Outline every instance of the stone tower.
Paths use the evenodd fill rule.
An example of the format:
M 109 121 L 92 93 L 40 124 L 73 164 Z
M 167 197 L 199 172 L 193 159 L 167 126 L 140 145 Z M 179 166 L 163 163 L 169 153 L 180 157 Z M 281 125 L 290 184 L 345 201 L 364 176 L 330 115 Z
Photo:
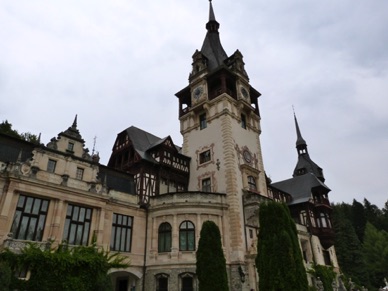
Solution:
M 228 57 L 221 44 L 219 34 L 219 24 L 216 20 L 211 1 L 210 0 L 209 20 L 206 26 L 207 32 L 200 51 L 196 50 L 192 57 L 192 69 L 189 76 L 189 85 L 175 94 L 179 99 L 179 116 L 181 132 L 183 136 L 183 154 L 191 157 L 189 191 L 216 192 L 226 193 L 229 206 L 229 219 L 230 223 L 225 231 L 230 235 L 230 255 L 232 270 L 233 265 L 237 267 L 244 263 L 248 247 L 247 236 L 248 231 L 245 225 L 243 196 L 244 190 L 267 197 L 267 189 L 262 157 L 260 141 L 260 116 L 258 104 L 258 99 L 261 94 L 250 85 L 242 54 L 238 50 Z

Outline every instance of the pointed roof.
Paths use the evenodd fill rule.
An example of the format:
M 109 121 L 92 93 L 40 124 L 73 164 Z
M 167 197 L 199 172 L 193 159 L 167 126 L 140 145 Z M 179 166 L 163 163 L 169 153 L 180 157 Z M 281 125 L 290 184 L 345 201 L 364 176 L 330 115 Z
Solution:
M 80 142 L 84 143 L 84 141 L 81 136 L 78 129 L 77 128 L 77 115 L 76 115 L 74 120 L 72 126 L 70 127 L 65 131 L 60 133 L 59 136 L 65 136 L 71 139 L 76 140 Z
M 307 147 L 306 141 L 303 138 L 301 134 L 297 119 L 294 111 L 294 117 L 295 125 L 296 129 L 297 137 L 296 145 L 297 147 L 303 145 Z
M 277 182 L 270 184 L 272 187 L 287 193 L 292 196 L 292 201 L 288 204 L 290 205 L 302 203 L 309 201 L 312 197 L 312 189 L 318 187 L 324 188 L 326 192 L 332 191 L 325 184 L 312 173 L 308 173 L 301 176 L 296 176 L 292 178 L 283 181 Z
M 134 126 L 131 126 L 125 130 L 127 134 L 133 145 L 134 149 L 141 157 L 143 159 L 147 160 L 151 162 L 156 163 L 156 162 L 148 152 L 150 149 L 154 148 L 163 143 L 167 140 L 170 140 L 173 145 L 173 142 L 170 136 L 164 138 L 160 138 L 152 134 L 145 131 Z M 178 152 L 180 152 L 180 147 L 174 145 L 174 149 Z
M 303 175 L 307 173 L 311 173 L 315 175 L 315 176 L 324 183 L 325 179 L 323 173 L 322 168 L 318 166 L 315 162 L 312 161 L 308 153 L 307 148 L 307 143 L 303 138 L 298 124 L 296 116 L 294 111 L 294 118 L 297 136 L 296 146 L 298 153 L 298 161 L 293 173 L 293 177 L 299 176 Z
M 206 26 L 207 32 L 201 49 L 201 53 L 209 60 L 207 64 L 209 71 L 211 71 L 221 66 L 228 57 L 221 44 L 218 30 L 220 25 L 216 20 L 211 0 L 209 2 L 209 20 Z

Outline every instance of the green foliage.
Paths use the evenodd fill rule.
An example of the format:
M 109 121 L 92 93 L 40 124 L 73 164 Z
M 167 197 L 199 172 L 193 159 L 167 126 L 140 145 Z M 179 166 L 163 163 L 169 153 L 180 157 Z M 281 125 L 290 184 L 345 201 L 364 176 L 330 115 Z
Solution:
M 0 133 L 1 133 L 14 137 L 30 142 L 34 143 L 38 143 L 39 142 L 39 138 L 34 134 L 32 134 L 28 132 L 24 133 L 20 133 L 12 128 L 12 124 L 6 120 L 1 123 L 0 124 Z
M 359 202 L 354 199 L 353 202 L 351 212 L 351 216 L 352 224 L 359 240 L 362 244 L 363 240 L 364 234 L 367 221 L 364 209 L 364 206 Z
M 256 258 L 256 264 L 259 275 L 259 289 L 268 291 L 285 290 L 303 291 L 308 289 L 308 284 L 307 277 L 300 248 L 295 224 L 291 217 L 288 207 L 284 203 L 270 202 L 265 204 L 261 204 L 259 217 L 260 223 L 260 229 L 258 243 L 258 254 Z
M 333 280 L 335 279 L 337 274 L 334 271 L 332 266 L 327 266 L 314 264 L 313 269 L 308 272 L 312 274 L 317 278 L 319 277 L 323 284 L 324 290 L 327 291 L 333 291 L 332 284 Z
M 388 277 L 388 233 L 384 231 L 380 231 L 375 227 L 371 224 L 369 222 L 366 226 L 363 249 L 363 253 L 365 260 L 370 279 L 371 284 L 376 288 L 380 286 L 384 277 Z
M 20 254 L 16 254 L 8 250 L 4 250 L 0 255 L 0 260 L 8 263 L 15 272 L 27 267 L 31 274 L 28 281 L 14 280 L 10 283 L 11 290 L 18 289 L 33 291 L 49 291 L 53 290 L 60 291 L 105 291 L 112 290 L 109 277 L 106 273 L 112 268 L 125 268 L 129 264 L 125 262 L 126 258 L 121 256 L 117 253 L 111 254 L 102 250 L 98 250 L 95 246 L 81 246 L 69 249 L 67 245 L 60 245 L 57 249 L 45 250 L 41 250 L 36 244 L 30 244 Z
M 362 246 L 347 213 L 347 206 L 343 204 L 333 206 L 333 224 L 336 235 L 335 240 L 335 247 L 338 261 L 342 272 L 353 279 L 356 282 L 361 282 L 364 284 L 368 284 L 368 279 L 367 272 L 365 272 L 365 264 L 362 253 Z
M 228 285 L 226 267 L 226 261 L 223 253 L 219 228 L 213 221 L 205 221 L 202 226 L 198 248 L 196 255 L 197 260 L 196 263 L 196 271 L 199 283 L 199 291 L 228 291 Z
M 11 282 L 12 276 L 12 272 L 11 268 L 7 262 L 1 261 L 0 262 L 0 282 L 1 290 L 6 291 L 11 290 L 9 289 Z

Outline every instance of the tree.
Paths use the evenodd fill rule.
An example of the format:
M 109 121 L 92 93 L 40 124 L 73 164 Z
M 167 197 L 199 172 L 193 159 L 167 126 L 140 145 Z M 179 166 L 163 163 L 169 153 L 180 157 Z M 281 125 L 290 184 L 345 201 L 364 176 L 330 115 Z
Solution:
M 384 231 L 380 231 L 370 223 L 367 223 L 365 233 L 364 239 L 363 252 L 365 260 L 371 283 L 375 288 L 379 287 L 384 277 L 388 277 L 388 233 Z
M 13 273 L 17 273 L 27 268 L 31 274 L 29 280 L 20 280 L 15 277 L 12 278 L 9 290 L 50 291 L 54 290 L 61 291 L 112 291 L 110 278 L 107 273 L 110 268 L 123 268 L 129 265 L 123 261 L 127 258 L 121 256 L 117 253 L 113 254 L 98 249 L 94 246 L 81 246 L 69 249 L 67 245 L 61 245 L 56 249 L 41 250 L 40 247 L 34 244 L 30 244 L 19 254 L 14 253 L 9 250 L 3 250 L 0 254 L 0 262 L 5 262 L 13 271 Z
M 366 216 L 364 210 L 364 206 L 359 202 L 354 199 L 353 201 L 351 213 L 352 224 L 360 242 L 362 243 L 363 241 L 364 234 L 367 221 Z
M 6 134 L 10 136 L 17 137 L 15 138 L 20 138 L 20 136 L 17 130 L 12 129 L 12 124 L 5 120 L 0 125 L 0 133 Z
M 285 204 L 272 201 L 261 204 L 259 213 L 260 229 L 258 240 L 258 254 L 256 258 L 256 265 L 259 275 L 259 289 L 268 291 L 287 290 L 301 291 L 308 290 L 307 274 L 305 269 L 297 235 L 296 225 L 292 219 L 288 208 Z
M 226 261 L 223 253 L 219 228 L 213 221 L 205 221 L 202 226 L 198 248 L 196 255 L 196 271 L 199 283 L 199 291 L 228 291 L 228 285 L 226 267 Z
M 361 243 L 349 218 L 348 211 L 348 204 L 341 203 L 333 206 L 333 224 L 336 235 L 335 238 L 335 247 L 338 261 L 342 271 L 346 276 L 351 278 L 357 283 L 361 285 L 368 285 L 368 278 L 365 263 L 363 259 Z
M 35 143 L 39 143 L 39 137 L 34 134 L 32 134 L 29 132 L 24 133 L 20 133 L 12 128 L 12 124 L 6 120 L 1 123 L 0 124 L 0 133 L 1 133 L 14 137 L 30 142 Z

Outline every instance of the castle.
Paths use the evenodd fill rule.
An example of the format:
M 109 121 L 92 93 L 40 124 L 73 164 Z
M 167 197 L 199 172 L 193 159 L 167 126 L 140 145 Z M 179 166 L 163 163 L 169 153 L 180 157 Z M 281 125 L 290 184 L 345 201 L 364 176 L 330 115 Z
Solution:
M 258 279 L 255 264 L 257 237 L 259 230 L 258 214 L 260 203 L 270 200 L 286 202 L 296 223 L 306 269 L 313 263 L 338 267 L 334 246 L 334 235 L 331 223 L 331 209 L 322 169 L 311 160 L 295 116 L 298 162 L 290 179 L 273 183 L 265 174 L 260 143 L 260 113 L 258 100 L 261 94 L 250 84 L 241 52 L 237 50 L 229 57 L 220 43 L 219 26 L 210 1 L 207 31 L 201 49 L 194 52 L 188 85 L 175 94 L 179 105 L 179 119 L 183 143 L 182 147 L 175 145 L 170 136 L 161 138 L 132 126 L 118 133 L 108 165 L 99 164 L 99 155 L 89 154 L 79 130 L 76 117 L 71 126 L 45 145 L 30 143 L 0 134 L 0 246 L 18 251 L 31 240 L 45 247 L 49 240 L 54 246 L 64 241 L 71 245 L 88 245 L 94 237 L 98 246 L 120 252 L 131 259 L 129 268 L 111 271 L 110 275 L 116 291 L 136 290 L 181 291 L 199 290 L 195 265 L 197 248 L 202 222 L 209 220 L 214 221 L 220 229 L 223 248 L 226 259 L 230 290 L 258 290 Z

